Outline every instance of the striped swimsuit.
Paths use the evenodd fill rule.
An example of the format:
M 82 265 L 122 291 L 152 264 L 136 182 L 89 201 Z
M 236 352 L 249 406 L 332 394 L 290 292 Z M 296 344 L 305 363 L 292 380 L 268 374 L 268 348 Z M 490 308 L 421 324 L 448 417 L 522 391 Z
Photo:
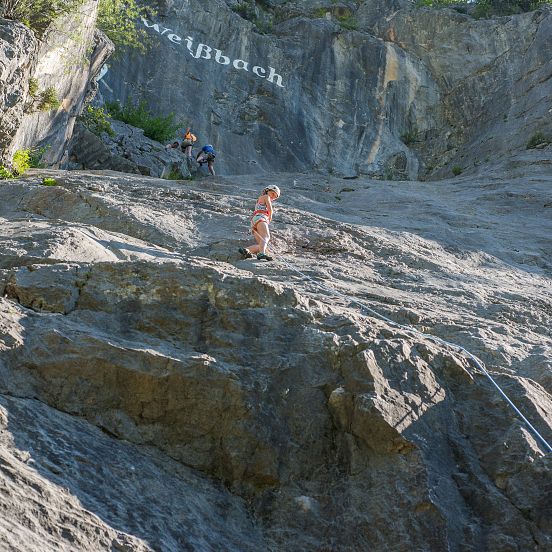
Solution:
M 263 203 L 257 202 L 251 221 L 252 230 L 254 231 L 256 226 L 260 222 L 264 222 L 268 225 L 270 222 L 269 212 L 267 206 Z

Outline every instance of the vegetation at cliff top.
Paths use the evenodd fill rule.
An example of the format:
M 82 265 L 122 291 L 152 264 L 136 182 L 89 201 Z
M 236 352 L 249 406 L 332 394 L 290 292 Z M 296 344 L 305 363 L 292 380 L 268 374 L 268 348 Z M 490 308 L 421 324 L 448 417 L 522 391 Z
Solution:
M 38 36 L 42 36 L 52 22 L 62 16 L 77 12 L 85 0 L 3 0 L 0 10 L 2 16 L 6 18 L 20 21 L 32 29 Z
M 116 47 L 127 47 L 135 49 L 142 52 L 146 52 L 148 41 L 146 30 L 137 27 L 137 22 L 140 17 L 150 17 L 155 14 L 152 9 L 139 5 L 136 0 L 100 0 L 98 10 L 98 27 L 112 40 Z
M 152 10 L 138 5 L 137 0 L 99 0 L 97 26 L 113 41 L 116 47 L 129 47 L 144 51 L 147 43 L 145 31 L 137 28 L 137 22 L 140 16 L 152 15 Z M 0 9 L 0 16 L 22 22 L 30 28 L 40 37 L 45 33 L 52 23 L 64 16 L 71 15 L 82 15 L 86 0 L 3 0 Z
M 534 10 L 546 4 L 552 4 L 552 0 L 418 0 L 416 4 L 420 7 L 431 7 L 435 8 L 442 7 L 451 7 L 457 9 L 469 10 L 475 17 L 482 18 L 490 17 L 494 15 L 513 15 Z
M 145 136 L 162 143 L 172 140 L 178 130 L 183 124 L 175 120 L 173 113 L 163 116 L 152 114 L 146 102 L 143 100 L 137 103 L 128 100 L 124 105 L 118 102 L 106 102 L 106 107 L 111 117 L 136 127 L 143 129 Z

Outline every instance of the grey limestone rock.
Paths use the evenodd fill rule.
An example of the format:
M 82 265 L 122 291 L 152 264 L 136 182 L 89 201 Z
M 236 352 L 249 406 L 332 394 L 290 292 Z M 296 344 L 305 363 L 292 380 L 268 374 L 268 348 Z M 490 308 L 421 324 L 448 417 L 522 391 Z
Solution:
M 8 160 L 17 149 L 39 146 L 46 147 L 42 162 L 48 165 L 58 165 L 66 160 L 68 146 L 76 119 L 81 111 L 89 84 L 113 50 L 111 42 L 94 31 L 97 9 L 97 0 L 88 0 L 79 8 L 79 17 L 69 16 L 56 20 L 40 41 L 34 38 L 34 34 L 21 24 L 2 20 L 2 27 L 10 31 L 3 36 L 4 42 L 3 52 L 14 52 L 10 65 L 6 65 L 0 79 L 4 86 L 13 87 L 7 102 L 0 99 L 2 109 L 10 108 L 12 114 L 2 118 L 2 125 L 9 125 L 8 131 L 3 131 L 10 140 L 2 139 L 3 157 Z M 39 93 L 52 87 L 60 103 L 59 107 L 45 112 L 38 110 L 38 101 L 28 98 L 29 82 L 30 77 L 36 79 Z M 26 43 L 18 43 L 21 37 L 25 37 Z
M 166 3 L 154 19 L 142 21 L 153 41 L 148 55 L 131 54 L 112 63 L 100 83 L 100 94 L 108 99 L 144 98 L 158 113 L 174 112 L 193 127 L 202 142 L 213 143 L 220 152 L 216 163 L 225 174 L 262 173 L 277 170 L 314 170 L 348 176 L 363 174 L 391 179 L 449 177 L 454 166 L 465 172 L 524 149 L 530 137 L 539 131 L 549 133 L 550 60 L 552 56 L 549 41 L 552 13 L 549 7 L 527 14 L 481 21 L 456 11 L 413 8 L 410 2 L 226 2 L 180 0 Z
M 143 130 L 118 121 L 111 121 L 114 137 L 103 133 L 101 137 L 94 134 L 82 125 L 77 125 L 76 131 L 72 141 L 71 161 L 76 168 L 97 169 L 105 169 L 157 177 L 170 177 L 174 179 L 183 179 L 191 176 L 186 157 L 179 148 L 168 148 L 161 144 L 144 136 Z M 196 163 L 190 163 L 193 170 Z
M 352 176 L 358 174 L 384 174 L 389 159 L 400 153 L 407 158 L 405 173 L 414 178 L 418 173 L 418 157 L 400 139 L 415 119 L 430 127 L 435 123 L 433 114 L 439 103 L 439 91 L 427 70 L 417 59 L 397 47 L 365 33 L 346 30 L 335 20 L 302 16 L 287 19 L 274 27 L 272 32 L 263 34 L 249 21 L 219 2 L 190 0 L 171 3 L 155 17 L 141 22 L 151 36 L 152 46 L 146 55 L 134 53 L 112 62 L 100 82 L 101 96 L 109 100 L 144 99 L 158 114 L 173 112 L 194 130 L 202 143 L 212 143 L 219 152 L 217 165 L 223 173 L 235 174 L 314 169 Z
M 38 44 L 32 32 L 22 24 L 0 18 L 0 154 L 0 162 L 5 163 L 9 161 L 8 149 L 24 115 L 24 107 L 29 93 L 29 80 L 36 62 L 35 58 L 38 48 Z
M 260 186 L 257 176 L 217 177 L 185 186 L 165 180 L 111 171 L 33 172 L 27 178 L 0 187 L 0 392 L 4 418 L 0 450 L 10 469 L 0 471 L 8 509 L 0 533 L 18 535 L 14 550 L 48 550 L 48 542 L 78 550 L 209 550 L 222 538 L 227 550 L 408 550 L 470 552 L 509 550 L 543 552 L 551 546 L 547 512 L 551 471 L 541 443 L 521 424 L 488 381 L 461 352 L 431 341 L 430 334 L 455 342 L 481 357 L 502 387 L 546 437 L 552 427 L 550 317 L 550 178 L 537 157 L 525 159 L 528 177 L 491 171 L 483 184 L 476 176 L 442 181 L 428 199 L 428 182 L 383 182 L 362 178 L 352 180 L 297 174 L 264 177 L 264 183 L 277 183 L 284 192 L 276 205 L 272 264 L 240 259 L 236 248 L 246 243 L 248 215 Z M 425 337 L 370 315 L 332 289 L 358 300 L 392 319 L 425 332 Z M 31 491 L 39 492 L 42 515 L 25 526 Z M 57 517 L 60 488 L 65 488 L 66 517 Z M 57 187 L 38 184 L 45 175 L 56 177 Z M 91 521 L 71 529 L 74 516 Z
M 438 124 L 423 128 L 413 124 L 418 134 L 414 149 L 421 152 L 434 177 L 450 176 L 451 167 L 456 165 L 468 172 L 489 162 L 508 158 L 512 153 L 524 150 L 530 138 L 537 132 L 552 134 L 550 111 L 552 56 L 549 38 L 552 32 L 552 10 L 548 7 L 535 12 L 489 20 L 476 20 L 467 15 L 448 10 L 434 10 L 400 11 L 379 22 L 379 35 L 420 59 L 437 83 L 441 98 L 440 115 L 435 117 Z

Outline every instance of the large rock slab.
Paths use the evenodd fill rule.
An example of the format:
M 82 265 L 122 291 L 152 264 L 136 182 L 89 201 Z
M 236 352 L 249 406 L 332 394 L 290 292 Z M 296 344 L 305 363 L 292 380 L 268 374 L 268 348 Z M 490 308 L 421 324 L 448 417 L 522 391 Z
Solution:
M 266 546 L 260 532 L 248 514 L 244 503 L 207 478 L 199 476 L 183 466 L 150 448 L 135 446 L 115 439 L 83 421 L 55 410 L 35 400 L 25 400 L 1 395 L 0 400 L 0 438 L 2 515 L 0 522 L 0 546 L 6 550 L 21 552 L 48 552 L 56 550 L 87 552 L 93 551 L 173 552 L 216 549 L 222 541 L 228 551 L 260 550 Z
M 277 183 L 285 191 L 276 206 L 273 247 L 282 261 L 268 264 L 240 260 L 234 252 L 245 240 L 249 212 L 259 184 L 256 177 L 218 178 L 186 184 L 113 172 L 42 172 L 0 187 L 2 266 L 0 273 L 0 388 L 4 394 L 33 398 L 102 428 L 108 434 L 167 456 L 191 469 L 200 480 L 206 476 L 224 485 L 238 505 L 245 498 L 256 521 L 249 527 L 238 509 L 236 523 L 246 535 L 244 549 L 304 550 L 520 550 L 545 551 L 550 545 L 547 504 L 550 467 L 541 445 L 514 416 L 485 377 L 459 352 L 358 309 L 351 299 L 360 300 L 393 320 L 458 343 L 481 357 L 504 389 L 546 437 L 552 428 L 550 388 L 550 308 L 549 179 L 537 159 L 522 160 L 530 177 L 501 178 L 502 166 L 482 182 L 469 177 L 443 182 L 428 195 L 430 184 L 347 180 L 295 174 L 271 176 L 262 183 Z M 145 533 L 135 525 L 123 494 L 118 529 L 136 551 Z M 99 516 L 111 503 L 110 495 L 90 506 Z M 45 173 L 56 177 L 58 186 L 39 186 Z M 41 537 L 53 521 L 49 518 L 33 532 Z M 202 547 L 184 536 L 180 546 Z M 169 535 L 180 535 L 173 526 L 163 525 Z M 154 502 L 152 518 L 164 515 Z M 66 545 L 69 538 L 60 533 L 56 542 Z M 147 529 L 150 540 L 158 538 L 153 527 Z M 25 426 L 24 404 L 17 415 Z M 17 512 L 7 519 L 19 527 Z

